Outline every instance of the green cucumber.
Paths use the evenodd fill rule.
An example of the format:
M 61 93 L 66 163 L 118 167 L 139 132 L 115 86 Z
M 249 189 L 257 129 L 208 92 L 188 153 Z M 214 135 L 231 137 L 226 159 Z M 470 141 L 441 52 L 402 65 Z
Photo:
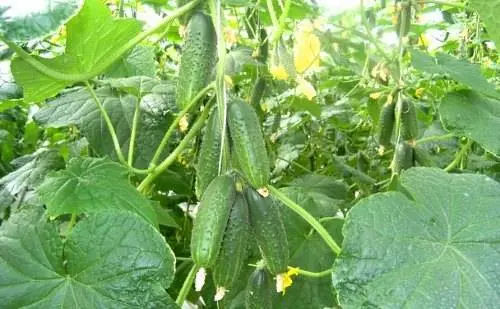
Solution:
M 289 257 L 288 242 L 286 232 L 279 208 L 278 204 L 274 201 L 272 197 L 263 197 L 253 189 L 247 188 L 244 193 L 248 203 L 250 218 L 250 226 L 265 263 L 271 274 L 276 275 L 286 273 L 288 269 Z
M 224 176 L 217 176 L 209 185 L 202 196 L 197 214 L 193 225 L 191 243 L 191 253 L 194 263 L 200 267 L 209 268 L 215 265 L 221 246 L 233 203 L 236 195 L 235 183 L 231 177 L 223 175 Z
M 187 27 L 186 39 L 182 53 L 177 85 L 177 90 L 176 101 L 178 106 L 182 109 L 196 96 L 198 92 L 208 85 L 211 74 L 216 62 L 216 34 L 214 26 L 210 17 L 202 12 L 195 12 L 192 16 Z
M 417 117 L 415 107 L 412 102 L 407 100 L 403 100 L 401 107 L 400 125 L 401 129 L 400 130 L 401 138 L 407 141 L 411 141 L 416 139 L 418 134 L 418 130 Z
M 396 28 L 396 33 L 400 36 L 404 37 L 407 36 L 410 30 L 411 24 L 411 17 L 412 19 L 411 12 L 412 12 L 410 2 L 402 2 L 397 6 L 401 7 L 398 11 L 397 21 Z M 405 16 L 403 16 L 403 12 L 404 14 Z M 403 18 L 404 17 L 404 21 Z
M 242 173 L 252 186 L 259 188 L 268 184 L 270 176 L 270 164 L 265 144 L 260 125 L 259 119 L 253 107 L 249 104 L 239 99 L 233 99 L 228 108 L 228 123 L 231 141 L 232 141 L 232 150 L 235 154 Z
M 241 193 L 237 193 L 231 211 L 230 217 L 225 231 L 223 243 L 215 266 L 213 270 L 213 276 L 218 292 L 219 289 L 228 290 L 239 276 L 247 256 L 247 251 L 249 231 L 249 214 L 247 202 Z
M 271 279 L 265 268 L 256 268 L 252 273 L 249 278 L 245 293 L 245 309 L 272 309 L 272 294 L 273 288 Z
M 384 104 L 380 112 L 379 122 L 378 129 L 378 141 L 381 146 L 386 147 L 391 146 L 391 141 L 393 133 L 395 120 L 395 103 L 389 102 Z
M 203 136 L 198 158 L 196 169 L 196 175 L 195 192 L 198 199 L 200 199 L 207 187 L 214 178 L 218 176 L 218 166 L 221 147 L 221 127 L 219 121 L 219 116 L 218 109 L 214 108 L 211 113 L 206 126 L 206 129 Z
M 393 159 L 392 166 L 393 173 L 398 174 L 403 170 L 407 169 L 413 166 L 414 152 L 413 147 L 409 143 L 405 141 L 401 141 L 396 147 Z

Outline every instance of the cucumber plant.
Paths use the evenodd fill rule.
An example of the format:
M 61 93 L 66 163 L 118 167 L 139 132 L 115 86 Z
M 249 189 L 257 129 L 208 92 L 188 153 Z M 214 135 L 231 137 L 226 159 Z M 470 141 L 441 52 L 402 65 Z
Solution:
M 36 15 L 21 1 L 0 4 L 0 299 L 2 308 L 142 308 L 357 308 L 365 306 L 380 308 L 499 308 L 499 288 L 500 162 L 498 69 L 500 38 L 495 31 L 500 8 L 491 1 L 414 1 L 357 1 L 351 10 L 340 10 L 348 1 L 230 1 L 172 0 L 166 1 L 38 0 Z

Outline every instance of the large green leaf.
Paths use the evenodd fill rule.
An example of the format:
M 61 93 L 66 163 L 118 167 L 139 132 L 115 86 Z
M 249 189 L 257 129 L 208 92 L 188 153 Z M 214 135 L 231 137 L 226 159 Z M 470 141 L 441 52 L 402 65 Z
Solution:
M 17 158 L 11 163 L 18 168 L 0 179 L 0 186 L 3 186 L 8 193 L 12 195 L 15 195 L 25 190 L 31 190 L 41 183 L 48 172 L 64 167 L 64 161 L 57 151 L 52 150 L 40 149 L 35 153 Z
M 65 54 L 50 59 L 33 56 L 38 61 L 56 71 L 67 74 L 78 74 L 94 72 L 96 68 L 106 70 L 99 65 L 107 59 L 115 56 L 115 52 L 141 31 L 141 24 L 135 19 L 122 19 L 114 20 L 109 10 L 101 0 L 86 0 L 84 5 L 80 12 L 67 23 L 67 41 Z M 55 95 L 67 86 L 73 83 L 54 79 L 35 69 L 22 58 L 15 58 L 12 62 L 12 71 L 16 80 L 23 88 L 26 101 L 41 101 Z
M 497 29 L 500 29 L 500 21 L 498 17 L 500 16 L 500 1 L 484 0 L 470 0 L 469 5 L 473 7 L 478 12 L 486 27 L 488 31 L 488 34 L 496 44 L 496 46 L 500 46 L 500 34 Z
M 316 233 L 312 233 L 312 228 L 304 219 L 284 206 L 282 212 L 287 233 L 290 255 L 290 266 L 314 272 L 324 271 L 331 268 L 335 255 L 320 236 Z M 274 300 L 276 308 L 321 308 L 328 307 L 333 301 L 333 297 L 329 283 L 331 277 L 327 276 L 321 278 L 311 278 L 301 276 L 293 278 L 293 285 L 286 292 L 284 296 L 277 294 Z M 333 217 L 337 212 L 339 202 L 318 191 L 313 191 L 314 184 L 318 185 L 315 189 L 330 187 L 335 181 L 329 177 L 311 174 L 295 181 L 294 183 L 306 185 L 306 179 L 322 179 L 322 183 L 310 183 L 308 188 L 299 186 L 282 188 L 280 190 L 315 217 Z M 334 219 L 325 223 L 325 227 L 339 244 L 342 242 L 341 228 L 343 223 L 343 219 Z
M 458 135 L 466 136 L 479 143 L 490 151 L 496 154 L 500 154 L 500 139 L 498 133 L 500 130 L 500 101 L 482 96 L 474 91 L 465 90 L 450 93 L 445 96 L 440 106 L 440 114 L 445 128 Z
M 352 208 L 348 215 L 343 229 L 344 239 L 342 251 L 334 266 L 333 283 L 339 294 L 340 305 L 344 308 L 498 308 L 500 301 L 500 218 L 500 184 L 485 176 L 472 174 L 448 174 L 441 170 L 429 168 L 413 168 L 403 173 L 400 180 L 408 196 L 399 192 L 378 193 L 362 200 Z
M 442 53 L 438 53 L 435 58 L 418 50 L 412 50 L 412 65 L 418 70 L 424 71 L 433 74 L 447 74 L 453 79 L 470 87 L 479 92 L 492 97 L 500 98 L 500 93 L 496 91 L 494 85 L 489 83 L 481 73 L 479 66 L 465 61 L 459 60 L 450 55 Z
M 156 214 L 150 202 L 135 189 L 128 181 L 125 170 L 121 165 L 107 159 L 83 158 L 74 158 L 69 161 L 67 169 L 50 174 L 38 188 L 41 199 L 47 205 L 47 211 L 50 216 L 57 216 L 70 213 L 87 213 L 100 212 L 111 209 L 122 209 L 137 213 L 153 225 L 157 224 Z
M 42 208 L 32 208 L 16 214 L 0 228 L 0 296 L 3 308 L 165 308 L 173 302 L 165 291 L 174 278 L 175 257 L 162 235 L 146 222 L 132 213 L 112 211 L 91 215 L 78 223 L 64 241 L 58 234 L 57 225 L 48 221 L 42 213 Z
M 112 138 L 96 104 L 90 93 L 85 88 L 63 95 L 46 105 L 34 116 L 35 120 L 48 127 L 59 127 L 71 125 L 77 125 L 89 142 L 90 146 L 99 154 L 116 158 Z M 146 168 L 163 136 L 172 121 L 171 112 L 174 105 L 174 91 L 171 84 L 157 82 L 154 92 L 143 96 L 140 106 L 140 116 L 134 154 L 134 166 L 141 168 Z M 96 91 L 96 95 L 102 103 L 110 118 L 117 135 L 123 153 L 127 157 L 132 129 L 133 118 L 137 97 L 119 93 L 108 88 L 101 88 Z M 142 94 L 147 93 L 148 89 L 133 90 Z
M 117 78 L 122 77 L 143 76 L 154 77 L 156 69 L 155 64 L 155 59 L 154 48 L 150 46 L 138 45 L 127 55 L 116 62 L 110 67 L 106 73 L 106 76 Z
M 77 12 L 83 2 L 82 0 L 42 0 L 32 1 L 29 6 L 25 1 L 7 0 L 3 0 L 0 4 L 0 34 L 9 40 L 16 41 L 25 41 L 45 36 L 55 31 L 73 15 Z
M 285 295 L 276 295 L 274 300 L 276 308 L 321 308 L 330 307 L 334 300 L 330 285 L 331 278 L 328 275 L 320 278 L 313 278 L 302 276 L 294 277 L 292 286 L 286 291 Z M 335 257 L 335 255 L 322 238 L 316 233 L 312 234 L 304 233 L 302 236 L 302 240 L 291 252 L 290 266 L 297 267 L 305 270 L 315 272 L 320 272 L 330 269 Z M 334 219 L 325 223 L 325 227 L 335 240 L 340 244 L 342 241 L 341 231 L 343 223 L 343 219 Z M 287 227 L 287 233 L 289 233 L 288 225 Z

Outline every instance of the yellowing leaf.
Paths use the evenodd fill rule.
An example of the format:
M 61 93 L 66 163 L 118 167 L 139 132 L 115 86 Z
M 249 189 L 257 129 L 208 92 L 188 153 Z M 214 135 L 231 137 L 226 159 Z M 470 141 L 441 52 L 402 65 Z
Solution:
M 418 88 L 417 90 L 416 88 L 415 95 L 416 97 L 421 98 L 423 95 L 425 91 L 425 88 Z
M 271 66 L 270 71 L 270 72 L 275 79 L 280 80 L 284 80 L 288 79 L 289 76 L 284 66 L 282 65 L 278 65 L 280 66 Z
M 300 78 L 296 81 L 298 81 L 298 85 L 296 89 L 297 93 L 300 95 L 304 95 L 308 100 L 312 100 L 317 94 L 315 89 L 311 83 L 302 78 Z

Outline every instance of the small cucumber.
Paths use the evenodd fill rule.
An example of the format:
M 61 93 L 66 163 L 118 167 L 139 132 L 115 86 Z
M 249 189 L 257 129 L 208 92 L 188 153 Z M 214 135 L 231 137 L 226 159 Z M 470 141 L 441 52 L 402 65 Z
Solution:
M 414 151 L 412 146 L 406 141 L 402 141 L 396 146 L 392 166 L 393 173 L 398 174 L 403 170 L 407 169 L 413 166 Z
M 272 309 L 272 282 L 270 276 L 264 268 L 258 269 L 257 267 L 250 276 L 248 282 L 245 293 L 245 309 Z
M 226 229 L 221 249 L 215 266 L 213 270 L 213 277 L 218 291 L 227 291 L 239 276 L 247 256 L 247 251 L 249 231 L 249 216 L 247 203 L 242 193 L 237 193 Z
M 270 197 L 263 197 L 253 189 L 247 188 L 244 193 L 248 203 L 250 218 L 250 226 L 265 263 L 271 274 L 276 275 L 286 273 L 288 268 L 289 256 L 288 244 L 286 232 L 282 219 L 278 204 Z
M 198 92 L 208 85 L 210 77 L 216 61 L 216 34 L 214 26 L 210 17 L 202 12 L 195 12 L 192 16 L 187 27 L 186 41 L 183 48 L 177 84 L 177 93 L 176 97 L 177 105 L 182 109 L 196 96 Z
M 198 158 L 196 169 L 196 175 L 195 192 L 198 199 L 200 199 L 207 187 L 214 178 L 218 176 L 218 167 L 221 145 L 221 127 L 219 121 L 219 116 L 218 109 L 214 108 L 211 113 L 206 126 L 206 129 L 203 136 Z
M 395 120 L 395 105 L 392 101 L 384 104 L 380 112 L 379 122 L 378 129 L 378 141 L 381 146 L 386 147 L 391 146 L 391 141 L 393 133 Z
M 259 188 L 268 184 L 270 176 L 270 164 L 258 117 L 253 107 L 244 101 L 239 99 L 234 99 L 230 104 L 228 110 L 228 124 L 232 146 L 232 150 L 235 154 L 242 172 L 252 186 Z
M 414 104 L 410 101 L 404 99 L 401 105 L 401 113 L 400 120 L 401 130 L 400 132 L 402 139 L 408 141 L 415 140 L 418 134 L 418 128 L 416 112 Z
M 193 225 L 191 243 L 191 253 L 193 260 L 198 266 L 206 268 L 211 268 L 216 262 L 221 246 L 233 203 L 236 195 L 235 183 L 231 177 L 223 175 L 215 177 L 205 191 L 201 199 L 198 211 Z
M 396 7 L 398 8 L 396 28 L 396 33 L 400 36 L 404 37 L 407 36 L 410 30 L 411 24 L 411 17 L 412 19 L 411 12 L 412 12 L 410 3 L 409 2 L 403 3 L 405 2 L 400 2 Z

